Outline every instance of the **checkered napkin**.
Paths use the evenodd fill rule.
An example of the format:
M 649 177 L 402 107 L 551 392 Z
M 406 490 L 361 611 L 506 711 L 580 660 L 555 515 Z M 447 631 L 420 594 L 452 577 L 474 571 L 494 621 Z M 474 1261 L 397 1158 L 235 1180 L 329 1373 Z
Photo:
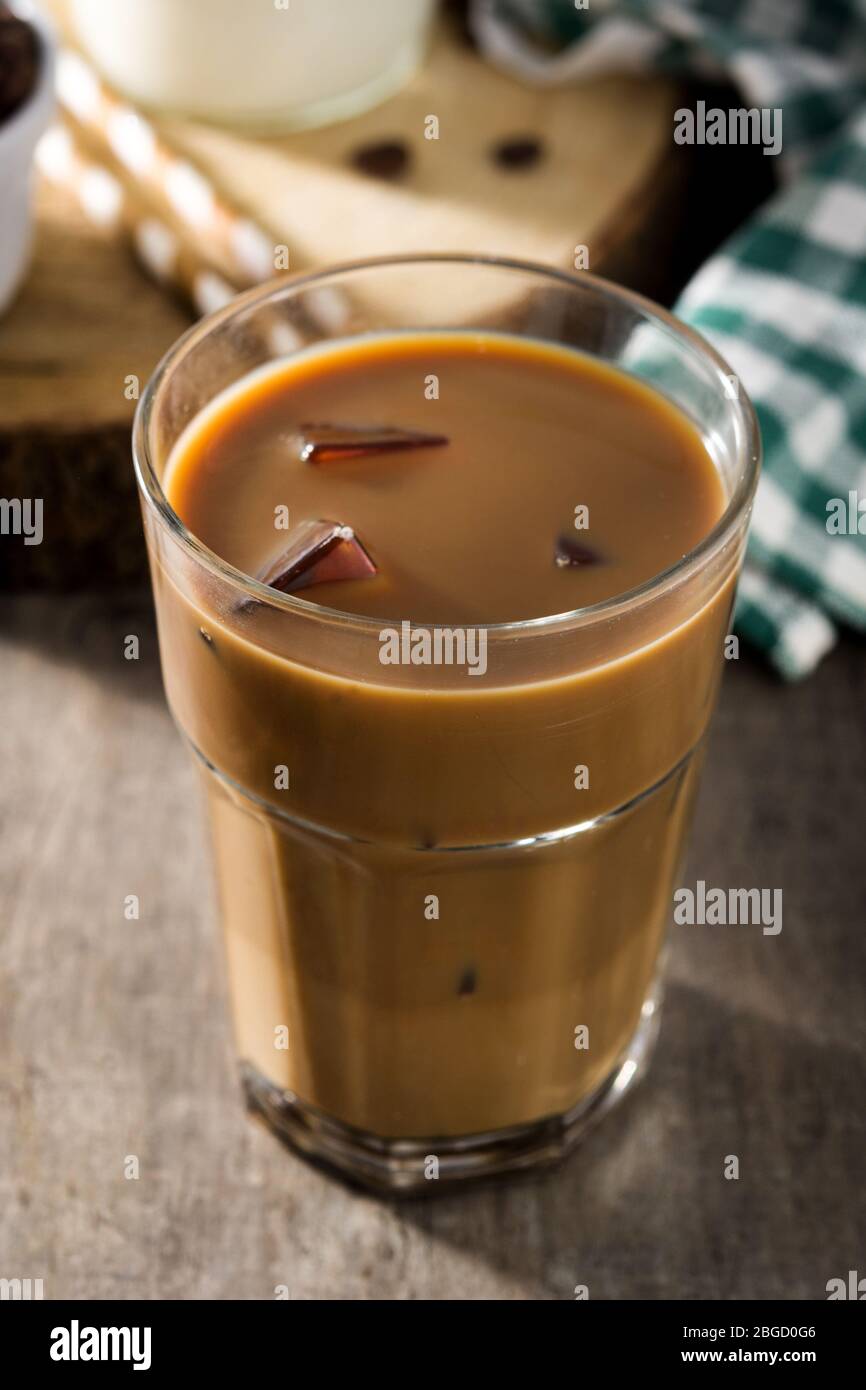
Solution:
M 785 678 L 796 679 L 811 672 L 836 639 L 836 624 L 866 629 L 866 0 L 582 0 L 472 0 L 475 35 L 491 60 L 521 77 L 547 85 L 610 71 L 656 70 L 734 82 L 745 106 L 782 111 L 781 191 L 765 204 L 694 277 L 675 307 L 678 314 L 708 337 L 728 360 L 756 405 L 763 433 L 764 460 L 736 613 L 736 630 L 763 650 Z

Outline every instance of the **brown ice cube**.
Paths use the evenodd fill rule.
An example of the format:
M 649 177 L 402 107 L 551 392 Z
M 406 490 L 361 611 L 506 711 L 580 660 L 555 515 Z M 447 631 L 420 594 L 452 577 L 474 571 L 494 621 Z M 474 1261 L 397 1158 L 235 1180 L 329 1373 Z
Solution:
M 555 564 L 559 567 L 584 567 L 602 563 L 603 557 L 597 550 L 567 533 L 563 533 L 557 539 L 555 550 Z
M 297 438 L 301 462 L 317 463 L 403 450 L 441 446 L 449 442 L 445 435 L 388 426 L 361 426 L 313 422 L 300 424 Z
M 377 572 L 374 562 L 350 526 L 327 520 L 301 522 L 293 530 L 286 548 L 258 577 L 262 583 L 284 593 L 292 593 L 318 583 L 369 577 Z

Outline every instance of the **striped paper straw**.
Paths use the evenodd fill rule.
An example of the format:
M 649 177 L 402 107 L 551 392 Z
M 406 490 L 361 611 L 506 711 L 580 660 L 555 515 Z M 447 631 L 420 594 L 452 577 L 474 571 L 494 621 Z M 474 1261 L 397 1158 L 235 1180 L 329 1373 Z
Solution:
M 200 169 L 173 148 L 150 118 L 115 94 L 86 59 L 76 51 L 65 47 L 60 53 L 56 72 L 59 103 L 92 137 L 106 145 L 134 183 L 151 197 L 163 201 L 209 259 L 227 267 L 230 279 L 244 288 L 274 277 L 277 245 L 266 229 L 235 206 Z M 346 328 L 351 312 L 344 294 L 328 286 L 307 291 L 304 302 L 316 328 L 329 335 L 336 335 Z
M 223 197 L 204 173 L 183 156 L 174 151 L 147 116 L 117 97 L 80 53 L 64 48 L 58 58 L 57 85 L 59 102 L 80 124 L 106 142 L 118 161 L 139 184 L 165 201 L 177 218 L 194 236 L 202 238 L 242 285 L 254 285 L 275 274 L 275 240 L 257 223 L 244 215 Z
M 128 238 L 142 267 L 160 284 L 180 294 L 197 314 L 205 314 L 227 303 L 238 291 L 238 287 L 201 260 L 165 221 L 149 213 L 111 171 L 87 157 L 76 139 L 65 126 L 56 123 L 44 135 L 37 146 L 36 159 L 39 170 L 48 181 L 72 194 L 89 221 L 99 228 Z

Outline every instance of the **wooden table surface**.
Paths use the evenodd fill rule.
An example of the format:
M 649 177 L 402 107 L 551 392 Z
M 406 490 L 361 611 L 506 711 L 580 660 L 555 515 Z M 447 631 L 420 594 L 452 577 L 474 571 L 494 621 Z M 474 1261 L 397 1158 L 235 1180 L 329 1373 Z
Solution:
M 545 1176 L 405 1205 L 358 1196 L 288 1153 L 241 1109 L 201 812 L 192 773 L 164 706 L 148 602 L 31 596 L 4 600 L 0 618 L 0 679 L 3 684 L 0 947 L 0 1275 L 44 1279 L 45 1298 L 271 1299 L 278 1284 L 300 1299 L 567 1299 L 583 1283 L 592 1298 L 824 1298 L 827 1280 L 864 1267 L 866 1072 L 863 792 L 865 665 L 863 647 L 846 642 L 805 685 L 785 689 L 746 655 L 728 668 L 706 770 L 686 883 L 784 888 L 784 928 L 775 938 L 752 927 L 674 927 L 661 1043 L 650 1076 L 561 1169 Z M 140 634 L 141 660 L 124 660 L 123 638 Z M 140 895 L 140 921 L 124 920 L 124 898 Z M 740 1157 L 740 1179 L 726 1180 L 722 1169 L 728 1154 Z M 123 1176 L 129 1154 L 139 1160 L 138 1180 Z

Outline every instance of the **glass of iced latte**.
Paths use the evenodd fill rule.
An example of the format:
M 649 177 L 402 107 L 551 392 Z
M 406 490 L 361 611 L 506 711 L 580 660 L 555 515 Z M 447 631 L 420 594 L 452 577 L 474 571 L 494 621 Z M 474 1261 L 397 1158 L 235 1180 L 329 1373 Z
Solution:
M 140 403 L 134 438 L 168 702 L 207 792 L 241 1074 L 249 1101 L 293 1146 L 352 1179 L 383 1190 L 434 1190 L 451 1181 L 526 1167 L 561 1156 L 643 1070 L 659 1023 L 661 955 L 707 727 L 713 710 L 758 464 L 754 413 L 724 362 L 693 333 L 641 298 L 596 279 L 505 261 L 446 256 L 370 262 L 257 288 L 190 330 L 160 364 Z

